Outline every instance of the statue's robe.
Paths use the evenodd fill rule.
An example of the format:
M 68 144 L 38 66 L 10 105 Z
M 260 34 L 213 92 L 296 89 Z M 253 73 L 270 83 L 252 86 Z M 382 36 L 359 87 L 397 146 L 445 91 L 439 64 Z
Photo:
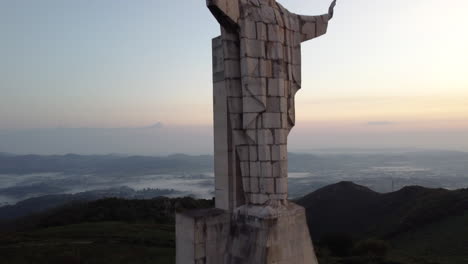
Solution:
M 230 103 L 231 108 L 241 112 L 241 129 L 243 136 L 242 140 L 234 140 L 234 148 L 237 154 L 236 166 L 240 168 L 243 189 L 247 204 L 263 204 L 267 202 L 287 201 L 287 137 L 290 131 L 295 124 L 295 109 L 294 98 L 296 93 L 301 87 L 301 43 L 325 34 L 328 26 L 329 14 L 318 16 L 304 16 L 291 13 L 285 8 L 274 0 L 208 0 L 208 5 L 217 19 L 229 33 L 222 34 L 237 34 L 239 49 L 241 93 L 241 97 L 231 99 Z

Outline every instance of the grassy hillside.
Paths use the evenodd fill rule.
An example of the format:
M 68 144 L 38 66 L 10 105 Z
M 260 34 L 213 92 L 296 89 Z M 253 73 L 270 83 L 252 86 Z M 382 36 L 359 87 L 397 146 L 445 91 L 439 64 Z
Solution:
M 197 200 L 190 198 L 177 198 L 171 199 L 162 197 L 149 200 L 129 200 L 112 198 L 88 202 L 70 204 L 44 213 L 32 215 L 0 226 L 3 230 L 0 234 L 0 263 L 17 264 L 39 264 L 108 263 L 123 263 L 133 264 L 158 263 L 163 264 L 175 262 L 175 249 L 174 216 L 176 211 L 212 207 L 213 200 Z
M 364 187 L 347 182 L 343 182 L 323 188 L 301 199 L 299 203 L 306 207 L 309 223 L 321 264 L 457 264 L 468 263 L 468 190 L 452 191 L 411 187 L 389 194 L 378 194 Z M 26 217 L 0 226 L 4 231 L 0 233 L 0 263 L 18 264 L 35 263 L 41 264 L 76 263 L 174 263 L 175 248 L 174 225 L 174 215 L 177 210 L 213 207 L 213 201 L 187 198 L 158 198 L 150 200 L 105 199 L 92 202 L 70 204 L 47 212 Z
M 465 212 L 463 215 L 451 217 L 438 222 L 429 224 L 420 228 L 403 233 L 391 239 L 391 242 L 393 250 L 389 253 L 396 259 L 407 261 L 422 258 L 429 259 L 439 263 L 468 263 L 468 212 Z
M 150 223 L 104 222 L 96 222 L 94 223 L 84 223 L 61 226 L 42 228 L 27 232 L 4 233 L 0 235 L 0 263 L 23 264 L 70 264 L 87 263 L 91 264 L 114 263 L 143 264 L 149 263 L 170 264 L 175 263 L 175 253 L 174 228 L 173 224 L 165 225 Z

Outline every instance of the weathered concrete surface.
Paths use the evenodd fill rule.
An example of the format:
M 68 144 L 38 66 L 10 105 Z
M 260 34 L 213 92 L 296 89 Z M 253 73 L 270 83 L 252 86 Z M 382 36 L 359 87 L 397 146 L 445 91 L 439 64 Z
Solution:
M 242 180 L 239 159 L 235 152 L 235 142 L 240 141 L 245 138 L 245 134 L 240 130 L 242 125 L 242 107 L 241 102 L 242 98 L 239 53 L 239 41 L 237 35 L 223 30 L 223 35 L 212 40 L 213 56 L 213 103 L 214 125 L 214 160 L 216 207 L 222 209 L 232 211 L 237 207 L 245 203 L 245 197 L 242 185 Z
M 228 245 L 228 262 L 224 263 L 236 264 L 318 264 L 314 251 L 306 221 L 305 209 L 292 203 L 285 206 L 265 206 L 247 205 L 241 207 L 233 214 L 231 228 L 231 235 Z
M 306 221 L 305 209 L 291 202 L 286 205 L 274 206 L 265 206 L 249 205 L 241 206 L 232 213 L 223 210 L 215 209 L 192 211 L 177 215 L 176 220 L 177 224 L 176 239 L 177 253 L 176 264 L 300 264 L 317 264 L 317 262 Z
M 331 13 L 318 16 L 305 16 L 292 13 L 274 0 L 207 0 L 208 6 L 221 25 L 221 36 L 213 40 L 214 122 L 215 152 L 216 207 L 231 211 L 244 204 L 262 205 L 272 201 L 280 203 L 287 201 L 287 136 L 295 124 L 295 95 L 301 87 L 301 42 L 321 36 L 326 33 Z
M 204 210 L 198 210 L 181 213 L 176 214 L 176 264 L 205 264 L 203 263 L 218 264 L 225 263 L 224 259 L 226 255 L 227 244 L 231 227 L 231 223 L 230 214 L 223 210 L 217 209 L 208 209 Z

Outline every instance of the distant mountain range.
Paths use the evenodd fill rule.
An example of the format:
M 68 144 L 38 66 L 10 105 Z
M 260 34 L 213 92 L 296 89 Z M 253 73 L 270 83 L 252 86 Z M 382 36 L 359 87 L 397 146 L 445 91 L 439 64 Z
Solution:
M 115 174 L 122 175 L 138 175 L 142 173 L 164 173 L 180 171 L 212 171 L 213 163 L 213 157 L 208 155 L 192 156 L 181 154 L 177 154 L 164 157 L 136 156 L 102 155 L 78 155 L 74 154 L 46 156 L 38 155 L 5 155 L 0 155 L 0 174 L 16 174 L 45 173 L 56 172 L 72 174 L 100 174 L 111 175 Z
M 72 174 L 132 175 L 155 173 L 186 172 L 190 171 L 191 173 L 213 171 L 213 156 L 209 155 L 194 156 L 182 154 L 177 154 L 166 156 L 136 156 L 114 155 L 79 155 L 75 154 L 59 155 L 16 155 L 5 153 L 0 153 L 0 174 L 14 174 L 47 173 L 56 172 Z M 371 166 L 388 166 L 388 164 L 398 164 L 413 163 L 417 166 L 440 166 L 460 168 L 460 164 L 468 163 L 468 153 L 453 151 L 422 151 L 418 152 L 363 153 L 357 154 L 343 153 L 321 154 L 289 153 L 288 159 L 290 172 L 300 172 L 329 169 L 338 170 L 347 170 L 355 168 L 365 162 Z

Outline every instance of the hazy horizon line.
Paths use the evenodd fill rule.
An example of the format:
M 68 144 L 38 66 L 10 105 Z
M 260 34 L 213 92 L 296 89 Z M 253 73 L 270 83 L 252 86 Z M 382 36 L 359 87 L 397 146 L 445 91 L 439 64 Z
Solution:
M 447 152 L 468 154 L 468 150 L 445 149 L 435 148 L 407 148 L 403 147 L 387 148 L 349 148 L 345 147 L 341 148 L 337 147 L 332 147 L 328 148 L 306 149 L 294 149 L 287 152 L 290 154 L 305 154 L 303 155 L 312 154 L 367 154 L 373 153 L 380 154 L 392 154 L 399 153 L 397 154 L 412 153 L 429 153 L 440 152 L 438 153 Z M 39 153 L 27 152 L 29 153 L 13 152 L 8 151 L 4 152 L 0 151 L 0 155 L 13 156 L 27 156 L 31 155 L 40 156 L 65 156 L 69 155 L 86 156 L 118 156 L 129 157 L 133 156 L 152 157 L 165 157 L 181 155 L 194 157 L 201 156 L 214 156 L 214 153 L 197 153 L 168 152 L 166 154 L 131 153 L 97 153 L 93 154 L 76 152 L 62 153 Z

